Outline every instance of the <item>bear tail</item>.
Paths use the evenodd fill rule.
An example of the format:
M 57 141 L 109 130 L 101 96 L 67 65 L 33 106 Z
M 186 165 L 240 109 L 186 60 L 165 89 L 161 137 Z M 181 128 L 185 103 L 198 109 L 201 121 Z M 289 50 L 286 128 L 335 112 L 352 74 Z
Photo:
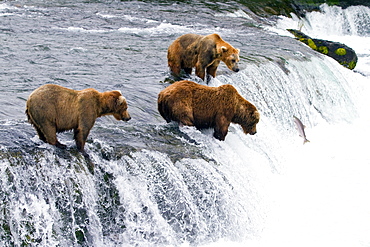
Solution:
M 36 121 L 33 119 L 32 114 L 31 115 L 28 108 L 26 108 L 25 114 L 27 115 L 27 119 L 30 124 L 34 126 L 34 127 L 39 129 L 39 127 Z
M 27 107 L 25 113 L 27 116 L 28 122 L 32 125 L 33 125 L 36 130 L 39 137 L 43 142 L 47 143 L 46 137 L 45 136 L 41 129 L 34 120 L 32 116 L 29 112 L 28 108 Z
M 32 119 L 31 114 L 30 116 L 28 108 L 26 108 L 25 113 L 27 116 L 27 118 L 28 122 L 32 124 L 33 125 L 34 125 L 34 121 Z

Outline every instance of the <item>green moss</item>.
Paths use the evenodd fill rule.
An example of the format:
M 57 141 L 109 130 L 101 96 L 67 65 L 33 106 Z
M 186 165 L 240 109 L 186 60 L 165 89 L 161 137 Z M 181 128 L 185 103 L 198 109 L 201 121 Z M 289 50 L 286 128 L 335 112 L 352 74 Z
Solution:
M 335 53 L 338 55 L 342 55 L 340 56 L 346 55 L 347 52 L 346 51 L 344 48 L 337 48 L 339 49 L 335 50 Z
M 329 51 L 328 48 L 329 47 L 324 46 L 320 46 L 318 49 L 318 51 L 326 55 L 327 55 Z
M 348 65 L 348 68 L 352 70 L 353 69 L 355 68 L 356 64 L 356 62 L 355 61 L 351 61 Z
M 340 63 L 340 64 L 347 68 L 352 70 L 353 69 L 355 68 L 356 64 L 356 62 L 354 61 L 349 62 L 349 63 L 345 61 L 341 62 Z
M 315 43 L 312 39 L 308 39 L 307 42 L 308 42 L 308 46 L 313 49 L 316 50 L 317 50 L 317 47 Z

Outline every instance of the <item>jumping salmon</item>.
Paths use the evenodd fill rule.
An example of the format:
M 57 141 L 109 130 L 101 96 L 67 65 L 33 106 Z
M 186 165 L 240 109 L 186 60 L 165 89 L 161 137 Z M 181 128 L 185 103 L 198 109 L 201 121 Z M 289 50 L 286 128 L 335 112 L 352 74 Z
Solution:
M 311 142 L 308 140 L 307 141 L 306 135 L 304 129 L 305 127 L 301 121 L 297 117 L 293 116 L 294 120 L 295 123 L 300 136 L 304 139 L 303 145 L 304 144 L 307 142 Z

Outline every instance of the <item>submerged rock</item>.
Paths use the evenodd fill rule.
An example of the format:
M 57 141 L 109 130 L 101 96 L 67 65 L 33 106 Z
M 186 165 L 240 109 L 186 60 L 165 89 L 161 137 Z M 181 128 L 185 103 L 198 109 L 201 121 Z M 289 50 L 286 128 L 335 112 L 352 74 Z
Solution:
M 311 48 L 334 59 L 342 65 L 347 68 L 351 70 L 355 68 L 358 59 L 355 51 L 351 48 L 341 43 L 319 39 L 314 39 L 297 30 L 293 29 L 286 29 L 294 35 L 297 39 L 306 44 Z

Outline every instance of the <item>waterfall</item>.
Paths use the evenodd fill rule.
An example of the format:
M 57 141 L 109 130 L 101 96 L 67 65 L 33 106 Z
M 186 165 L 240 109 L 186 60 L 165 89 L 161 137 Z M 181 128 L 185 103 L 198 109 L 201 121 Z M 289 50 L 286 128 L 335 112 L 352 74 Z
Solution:
M 190 127 L 179 127 L 180 135 L 175 137 L 188 153 L 170 156 L 164 152 L 146 149 L 127 151 L 118 156 L 110 155 L 114 150 L 104 142 L 98 140 L 87 144 L 92 154 L 88 161 L 76 152 L 59 150 L 46 144 L 21 150 L 16 148 L 2 148 L 1 153 L 1 198 L 4 203 L 1 211 L 2 227 L 1 240 L 4 246 L 11 241 L 17 245 L 39 243 L 51 246 L 58 245 L 67 246 L 75 243 L 83 245 L 111 245 L 127 243 L 134 245 L 177 245 L 186 242 L 197 244 L 224 238 L 235 240 L 256 236 L 263 230 L 271 199 L 266 197 L 271 189 L 271 179 L 285 170 L 290 155 L 289 150 L 301 145 L 301 140 L 293 125 L 292 116 L 297 116 L 311 129 L 321 123 L 350 123 L 358 117 L 356 97 L 359 93 L 349 80 L 354 74 L 325 57 L 308 57 L 302 61 L 288 60 L 283 64 L 269 63 L 248 65 L 244 70 L 231 76 L 219 76 L 215 83 L 232 83 L 244 97 L 257 106 L 261 113 L 261 121 L 258 125 L 258 135 L 246 136 L 238 125 L 232 125 L 225 142 L 214 140 L 211 130 L 198 131 Z M 161 132 L 167 126 L 161 125 L 151 126 Z M 95 165 L 94 174 L 89 171 L 90 162 Z M 40 143 L 35 136 L 31 142 Z

